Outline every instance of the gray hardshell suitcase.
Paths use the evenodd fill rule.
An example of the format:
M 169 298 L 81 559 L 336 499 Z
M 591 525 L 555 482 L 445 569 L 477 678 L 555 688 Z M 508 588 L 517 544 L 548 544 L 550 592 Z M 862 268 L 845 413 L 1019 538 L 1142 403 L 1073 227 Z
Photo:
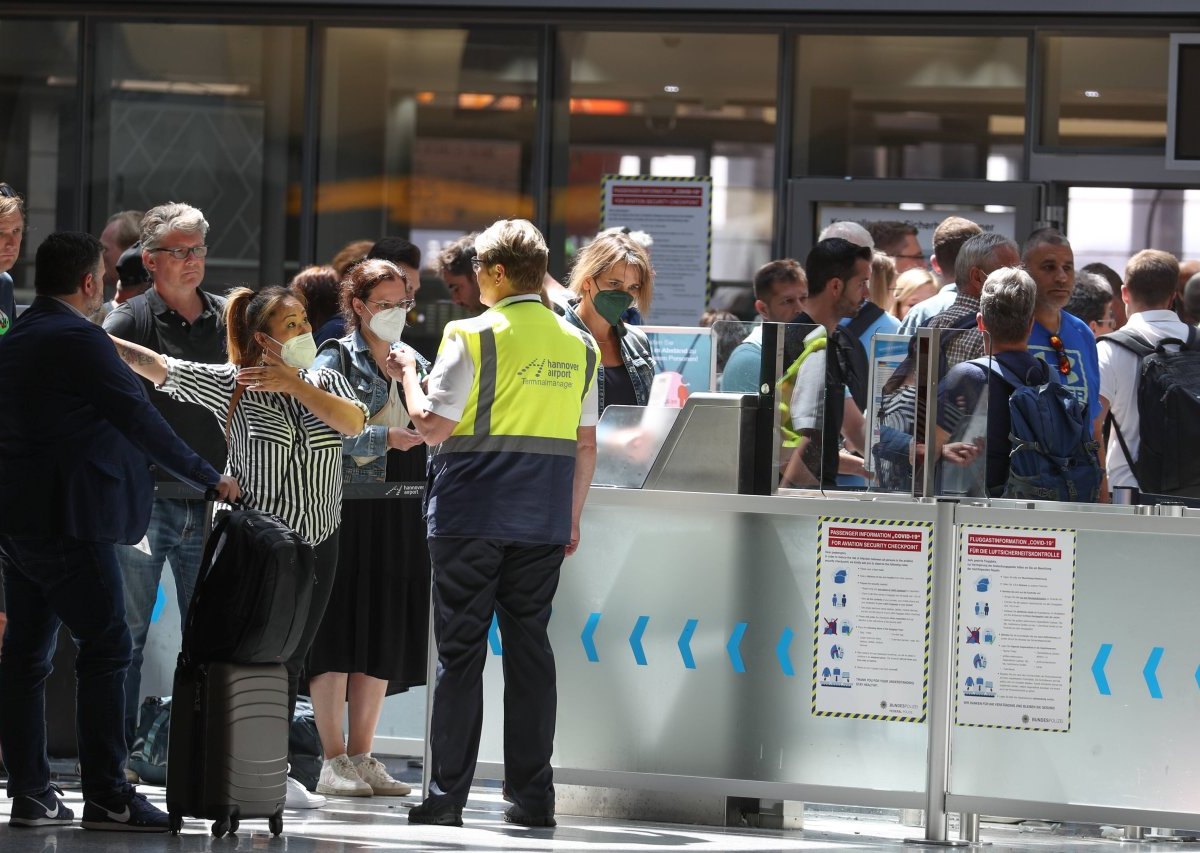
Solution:
M 185 816 L 213 820 L 212 832 L 217 838 L 236 831 L 242 819 L 267 817 L 272 835 L 282 834 L 288 765 L 287 672 L 282 664 L 189 663 L 181 656 L 174 677 L 167 770 L 167 803 L 172 833 L 179 833 Z

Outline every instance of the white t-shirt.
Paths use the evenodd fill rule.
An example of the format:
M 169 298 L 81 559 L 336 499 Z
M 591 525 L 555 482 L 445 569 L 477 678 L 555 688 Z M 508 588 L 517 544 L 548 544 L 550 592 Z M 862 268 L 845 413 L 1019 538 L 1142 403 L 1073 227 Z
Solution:
M 456 422 L 461 421 L 473 382 L 474 365 L 463 337 L 456 336 L 444 341 L 428 378 L 426 410 Z M 579 426 L 584 427 L 595 426 L 599 420 L 597 380 L 592 382 L 584 399 Z M 513 297 L 508 301 L 524 301 L 522 297 Z M 540 300 L 538 295 L 528 297 L 529 301 Z
M 808 429 L 813 430 L 822 428 L 822 406 L 826 384 L 826 348 L 812 352 L 804 360 L 800 366 L 789 404 L 792 426 L 796 430 Z M 804 342 L 805 346 L 827 334 L 824 327 L 818 326 L 805 337 Z
M 1137 404 L 1138 358 L 1136 354 L 1116 344 L 1100 340 L 1097 347 L 1100 373 L 1100 395 L 1108 401 L 1111 412 L 1131 453 L 1136 458 L 1140 448 L 1140 423 Z M 1132 314 L 1123 328 L 1138 335 L 1153 345 L 1168 337 L 1187 341 L 1190 327 L 1179 320 L 1175 312 L 1168 309 L 1158 309 Z M 1138 483 L 1113 428 L 1108 444 L 1106 465 L 1110 488 L 1130 487 L 1138 489 Z

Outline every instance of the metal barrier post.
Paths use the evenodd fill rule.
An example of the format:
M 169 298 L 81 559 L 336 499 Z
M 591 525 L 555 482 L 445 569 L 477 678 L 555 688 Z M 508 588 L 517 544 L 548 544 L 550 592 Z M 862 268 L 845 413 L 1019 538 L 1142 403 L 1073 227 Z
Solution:
M 947 815 L 945 808 L 945 796 L 948 786 L 950 755 L 952 676 L 957 586 L 955 574 L 957 541 L 954 520 L 955 503 L 938 502 L 934 531 L 934 579 L 929 679 L 928 734 L 929 738 L 926 787 L 925 834 L 923 838 L 904 839 L 906 844 L 930 844 L 940 846 L 966 846 L 968 841 L 948 838 Z
M 960 837 L 962 840 L 972 844 L 977 844 L 980 840 L 980 816 L 975 813 L 960 813 Z

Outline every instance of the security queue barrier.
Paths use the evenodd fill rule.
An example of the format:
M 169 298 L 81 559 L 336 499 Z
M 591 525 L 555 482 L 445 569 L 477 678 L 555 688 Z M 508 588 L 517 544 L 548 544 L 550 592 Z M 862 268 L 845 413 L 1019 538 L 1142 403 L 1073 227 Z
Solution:
M 1200 655 L 1191 636 L 1190 604 L 1200 584 L 1190 577 L 1200 536 L 1200 519 L 1194 511 L 1164 508 L 1169 515 L 1145 515 L 1146 508 L 976 505 L 850 496 L 747 496 L 593 488 L 585 511 L 580 550 L 565 562 L 550 627 L 558 667 L 559 708 L 554 760 L 557 784 L 589 787 L 897 808 L 926 808 L 926 838 L 946 838 L 946 811 L 1200 830 L 1194 794 L 1200 761 L 1194 721 L 1200 694 Z M 833 520 L 928 530 L 933 547 L 929 589 L 927 705 L 916 721 L 889 720 L 885 714 L 816 715 L 813 687 L 825 667 L 817 593 L 818 526 Z M 963 533 L 982 526 L 1014 538 L 1049 529 L 1075 540 L 1075 565 L 1066 567 L 1068 624 L 1038 629 L 1016 624 L 1040 613 L 1034 588 L 1031 603 L 1009 597 L 1011 611 L 972 621 L 957 615 L 986 596 L 960 590 L 971 579 L 958 570 Z M 963 635 L 976 621 L 993 624 L 993 641 L 979 643 L 997 676 L 1022 697 L 994 703 L 988 712 L 1010 721 L 1022 701 L 1066 708 L 1065 718 L 1020 713 L 1011 725 L 955 722 L 969 656 L 955 659 Z M 493 627 L 485 673 L 485 718 L 479 777 L 503 778 L 501 636 Z M 1067 639 L 1065 682 L 1054 687 L 1051 644 Z M 1045 635 L 1046 653 L 1023 640 Z M 1013 633 L 1024 638 L 1019 645 L 1004 645 Z

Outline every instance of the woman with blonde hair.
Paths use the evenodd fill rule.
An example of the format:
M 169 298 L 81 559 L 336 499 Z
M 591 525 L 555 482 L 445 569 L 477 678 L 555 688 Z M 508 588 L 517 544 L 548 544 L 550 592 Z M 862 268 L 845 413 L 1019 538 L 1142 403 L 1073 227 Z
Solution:
M 599 346 L 601 361 L 597 386 L 600 412 L 607 405 L 646 405 L 656 368 L 645 333 L 635 326 L 623 322 L 622 315 L 633 305 L 643 315 L 648 314 L 652 300 L 654 272 L 645 248 L 631 235 L 614 229 L 602 233 L 578 252 L 568 279 L 568 287 L 573 296 L 561 309 L 567 320 L 577 327 L 591 333 Z
M 301 669 L 326 607 L 336 569 L 342 497 L 342 437 L 362 434 L 368 413 L 343 376 L 334 370 L 311 369 L 317 351 L 302 299 L 283 287 L 271 286 L 257 292 L 238 287 L 228 295 L 225 313 L 229 364 L 212 364 L 184 361 L 114 337 L 119 355 L 134 371 L 174 398 L 204 406 L 225 427 L 228 445 L 227 473 L 241 484 L 243 505 L 272 513 L 314 546 L 316 584 L 300 644 L 286 664 L 288 676 L 288 720 L 294 712 Z M 324 804 L 289 777 L 286 807 L 314 808 Z
M 899 320 L 903 320 L 913 306 L 933 296 L 937 293 L 936 281 L 929 270 L 922 268 L 914 268 L 903 273 L 896 280 L 890 309 L 890 313 Z

